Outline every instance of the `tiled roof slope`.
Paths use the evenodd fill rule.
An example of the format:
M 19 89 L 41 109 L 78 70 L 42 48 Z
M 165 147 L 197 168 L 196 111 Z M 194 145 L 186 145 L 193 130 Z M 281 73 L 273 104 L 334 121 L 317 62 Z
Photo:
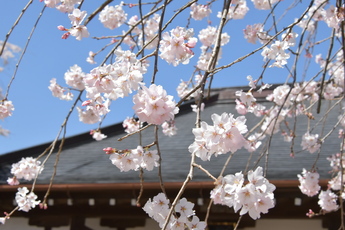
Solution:
M 58 168 L 54 183 L 58 184 L 81 183 L 127 183 L 139 181 L 139 172 L 122 172 L 113 165 L 102 149 L 106 147 L 113 147 L 120 149 L 136 148 L 139 143 L 139 135 L 136 134 L 120 142 L 116 140 L 125 135 L 121 123 L 101 129 L 109 138 L 99 142 L 93 140 L 89 134 L 83 134 L 66 139 L 65 147 L 60 156 Z M 192 129 L 195 125 L 195 113 L 191 111 L 190 104 L 182 105 L 180 114 L 176 117 L 175 122 L 178 129 L 178 135 L 171 137 L 164 136 L 159 129 L 159 143 L 163 160 L 162 167 L 163 181 L 168 182 L 183 181 L 189 169 L 190 159 L 188 147 L 194 140 Z M 290 158 L 290 143 L 283 142 L 283 137 L 278 134 L 272 140 L 268 158 L 268 168 L 267 177 L 271 180 L 297 180 L 296 174 L 301 173 L 303 167 L 310 169 L 317 157 L 317 153 L 300 152 L 300 138 L 305 132 L 307 124 L 307 117 L 298 117 L 299 123 L 296 134 L 295 157 Z M 220 114 L 224 112 L 231 113 L 238 115 L 235 109 L 234 92 L 238 89 L 218 89 L 218 93 L 209 100 L 202 114 L 202 119 L 211 124 L 211 115 L 215 113 Z M 5 184 L 12 163 L 17 162 L 21 157 L 40 154 L 47 145 L 43 145 L 0 156 L 0 183 Z M 340 150 L 336 130 L 323 146 L 317 165 L 318 170 L 322 177 L 326 179 L 330 177 L 329 173 L 330 167 L 326 158 Z M 245 170 L 248 159 L 250 155 L 244 148 L 235 153 L 224 174 L 227 174 Z M 212 156 L 211 161 L 203 162 L 198 158 L 199 163 L 217 177 L 229 155 L 225 154 L 217 157 Z M 48 184 L 56 157 L 55 152 L 46 164 L 45 169 L 38 179 L 38 184 Z M 142 132 L 142 145 L 148 145 L 154 141 L 153 126 Z M 325 127 L 325 132 L 331 130 L 337 120 L 338 113 L 329 113 Z M 144 171 L 145 182 L 158 182 L 158 171 L 156 167 L 152 172 Z M 210 181 L 209 177 L 196 167 L 193 181 Z M 260 119 L 249 113 L 247 123 L 249 131 Z M 259 157 L 259 151 L 253 154 L 248 167 L 252 169 Z M 265 157 L 262 157 L 258 165 L 265 166 Z M 272 103 L 267 102 L 262 102 L 268 109 Z M 318 120 L 318 116 L 315 111 L 314 117 Z M 328 107 L 324 103 L 322 109 Z

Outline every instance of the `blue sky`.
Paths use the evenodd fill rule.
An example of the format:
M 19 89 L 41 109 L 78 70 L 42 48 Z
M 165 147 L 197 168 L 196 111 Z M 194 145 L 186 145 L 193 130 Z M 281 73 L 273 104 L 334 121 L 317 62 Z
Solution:
M 77 64 L 82 67 L 85 73 L 97 66 L 88 64 L 85 60 L 90 50 L 97 51 L 110 41 L 98 40 L 89 38 L 78 41 L 71 37 L 66 40 L 60 38 L 63 33 L 56 28 L 59 25 L 70 26 L 70 22 L 66 14 L 61 13 L 55 9 L 46 8 L 20 66 L 16 77 L 10 90 L 8 99 L 13 101 L 15 108 L 13 115 L 0 122 L 2 127 L 11 131 L 8 137 L 0 137 L 0 154 L 29 147 L 50 141 L 54 139 L 73 102 L 62 101 L 52 96 L 48 88 L 50 79 L 56 77 L 58 83 L 65 86 L 63 76 L 70 66 Z M 231 37 L 229 45 L 223 49 L 222 58 L 218 64 L 228 63 L 260 46 L 247 43 L 243 37 L 242 31 L 247 24 L 263 22 L 268 11 L 259 11 L 254 9 L 252 3 L 248 1 L 249 11 L 244 20 L 235 20 L 228 23 L 225 30 Z M 216 75 L 214 80 L 213 87 L 223 87 L 247 85 L 246 75 L 252 75 L 255 79 L 261 72 L 263 63 L 261 55 L 257 54 L 246 61 Z M 181 79 L 188 80 L 194 71 L 193 66 L 197 61 L 197 54 L 187 66 L 180 65 L 176 68 L 160 61 L 161 66 L 157 75 L 156 84 L 160 84 L 176 99 L 176 88 Z M 23 48 L 40 11 L 43 7 L 43 3 L 35 0 L 11 35 L 9 42 L 17 45 Z M 6 34 L 27 2 L 23 1 L 7 1 L 5 5 L 0 8 L 0 40 L 4 40 Z M 103 123 L 104 126 L 120 122 L 127 116 L 133 116 L 132 99 L 129 97 L 124 99 L 120 99 L 112 103 L 111 112 Z M 97 124 L 89 125 L 79 122 L 77 113 L 73 113 L 70 119 L 67 130 L 67 137 L 97 128 Z M 103 27 L 96 19 L 88 25 L 91 36 L 103 36 L 120 34 L 127 27 L 121 27 L 112 31 Z M 269 69 L 265 77 L 265 82 L 270 83 L 284 82 L 288 74 L 285 69 Z M 0 86 L 5 91 L 13 73 L 15 64 L 19 56 L 11 60 L 4 71 L 0 73 Z M 178 23 L 173 23 L 168 30 L 178 25 L 186 26 L 186 16 L 190 13 L 187 11 L 176 19 Z M 99 1 L 86 1 L 82 9 L 91 12 L 96 8 Z M 206 20 L 199 22 L 191 22 L 197 33 L 199 29 L 207 27 Z M 212 8 L 213 12 L 212 25 L 216 26 L 218 22 L 216 16 L 218 1 Z M 123 7 L 129 15 L 137 14 L 138 10 L 136 7 L 131 8 Z M 283 1 L 278 9 L 281 14 L 287 7 L 288 1 Z M 303 9 L 299 9 L 288 17 L 291 24 L 292 17 L 301 13 Z M 167 17 L 175 12 L 172 10 L 177 8 L 172 5 L 167 12 Z M 145 76 L 148 83 L 151 78 L 150 72 Z M 114 1 L 111 5 L 116 5 L 120 1 Z M 194 50 L 198 53 L 199 45 Z M 102 59 L 95 59 L 99 64 Z M 109 47 L 104 54 L 109 52 Z

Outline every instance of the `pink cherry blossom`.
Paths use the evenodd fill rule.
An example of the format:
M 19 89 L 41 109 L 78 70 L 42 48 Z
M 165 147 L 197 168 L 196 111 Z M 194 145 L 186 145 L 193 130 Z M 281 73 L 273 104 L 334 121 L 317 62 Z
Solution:
M 103 25 L 107 28 L 112 29 L 112 30 L 119 27 L 126 22 L 127 18 L 127 14 L 125 12 L 122 8 L 123 2 L 121 2 L 120 5 L 112 6 L 108 6 L 110 5 L 105 6 L 103 10 L 101 11 L 99 15 L 99 19 Z
M 162 130 L 163 134 L 170 137 L 176 135 L 177 131 L 177 129 L 175 125 L 175 123 L 176 122 L 172 121 L 167 122 L 167 121 L 162 124 Z
M 214 114 L 212 115 L 213 125 L 209 125 L 205 122 L 201 122 L 201 127 L 192 129 L 195 136 L 195 141 L 189 147 L 189 152 L 194 153 L 203 160 L 210 160 L 211 155 L 225 154 L 229 152 L 235 152 L 246 144 L 243 134 L 247 132 L 247 128 L 245 124 L 246 121 L 244 117 L 234 118 L 232 114 L 223 113 L 222 115 Z
M 153 124 L 160 125 L 169 120 L 174 119 L 174 115 L 178 113 L 179 110 L 174 101 L 172 96 L 167 95 L 166 91 L 164 90 L 162 86 L 153 84 L 148 88 L 142 85 L 142 90 L 139 90 L 137 95 L 134 95 L 133 99 L 134 105 L 133 109 L 134 109 L 136 114 L 141 122 L 147 122 Z
M 127 117 L 123 122 L 123 124 L 122 124 L 125 129 L 125 132 L 128 133 L 132 133 L 138 131 L 140 128 L 140 122 L 136 120 L 133 118 Z
M 240 215 L 248 214 L 252 219 L 256 219 L 260 218 L 261 213 L 267 213 L 269 209 L 274 208 L 274 196 L 273 191 L 275 190 L 275 186 L 268 181 L 263 175 L 263 170 L 260 166 L 254 171 L 250 170 L 248 173 L 248 183 L 244 185 L 244 177 L 242 172 L 237 173 L 234 175 L 227 175 L 223 178 L 219 178 L 216 186 L 211 192 L 211 197 L 214 201 L 215 204 L 219 204 L 226 205 L 229 207 L 233 207 L 235 212 L 238 212 L 240 209 Z
M 24 179 L 28 181 L 35 179 L 43 170 L 43 165 L 42 167 L 41 162 L 31 157 L 26 157 L 28 158 L 22 158 L 19 162 L 12 164 L 11 173 L 12 174 L 14 175 L 15 179 L 13 178 L 12 180 L 8 180 L 9 183 L 17 183 L 16 180 L 19 179 Z
M 14 110 L 14 105 L 13 107 L 12 101 L 7 100 L 4 100 L 0 101 L 0 119 L 3 119 L 7 117 L 12 115 L 12 111 Z
M 80 90 L 84 90 L 85 88 L 84 80 L 85 74 L 82 70 L 78 65 L 74 65 L 64 74 L 64 78 L 66 82 L 66 84 L 73 88 Z
M 205 5 L 197 4 L 198 3 L 193 3 L 191 6 L 191 10 L 190 14 L 193 19 L 196 20 L 202 20 L 204 18 L 209 16 L 212 12 L 209 6 Z
M 189 59 L 193 57 L 195 53 L 190 49 L 194 47 L 196 42 L 197 42 L 197 38 L 191 36 L 194 34 L 193 29 L 186 29 L 181 27 L 177 27 L 169 32 L 171 33 L 166 32 L 162 34 L 162 39 L 160 43 L 159 51 L 161 52 L 159 56 L 170 64 L 176 66 L 181 63 L 184 64 L 189 64 Z
M 299 187 L 302 193 L 307 195 L 311 197 L 317 195 L 321 187 L 320 187 L 318 183 L 319 181 L 319 174 L 316 172 L 312 172 L 308 171 L 305 169 L 303 169 L 302 174 L 302 175 L 299 174 L 297 175 L 300 183 Z
M 321 191 L 319 195 L 319 199 L 318 203 L 322 209 L 328 212 L 335 211 L 339 208 L 338 204 L 337 203 L 338 196 L 330 190 L 329 189 L 325 191 Z
M 311 134 L 307 132 L 302 137 L 302 141 L 301 145 L 303 149 L 303 150 L 307 150 L 311 153 L 313 153 L 319 150 L 321 146 L 321 143 L 318 137 L 320 136 L 317 134 Z
M 39 199 L 37 202 L 37 197 L 33 192 L 29 192 L 29 190 L 25 187 L 21 188 L 18 188 L 18 192 L 16 194 L 15 199 L 17 203 L 19 208 L 18 210 L 21 211 L 27 212 L 33 208 L 40 203 Z
M 107 138 L 107 136 L 103 134 L 98 130 L 91 130 L 90 133 L 92 135 L 93 139 L 97 140 L 95 141 L 100 141 L 106 138 Z

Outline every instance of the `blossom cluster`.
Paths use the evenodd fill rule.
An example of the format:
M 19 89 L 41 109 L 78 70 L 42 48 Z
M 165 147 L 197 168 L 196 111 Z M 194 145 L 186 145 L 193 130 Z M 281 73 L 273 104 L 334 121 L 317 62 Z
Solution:
M 106 148 L 103 150 L 110 154 L 109 158 L 113 164 L 121 170 L 121 172 L 126 172 L 130 170 L 139 170 L 140 168 L 145 169 L 151 172 L 154 168 L 159 166 L 159 156 L 157 150 L 150 150 L 145 148 L 145 149 L 141 146 L 139 146 L 135 149 L 122 151 L 118 151 L 114 149 L 110 148 Z
M 124 43 L 132 47 L 136 46 L 137 44 L 142 47 L 145 46 L 146 49 L 151 49 L 157 47 L 158 41 L 158 37 L 156 36 L 158 32 L 159 28 L 160 16 L 159 14 L 154 14 L 153 17 L 147 18 L 149 19 L 144 19 L 142 24 L 140 25 L 144 25 L 144 28 L 142 29 L 137 26 L 139 16 L 135 15 L 130 18 L 127 23 L 131 28 L 134 35 L 134 36 L 127 35 L 124 40 Z M 138 39 L 137 43 L 134 39 Z
M 272 8 L 274 6 L 272 5 L 276 3 L 280 0 L 252 0 L 252 1 L 254 4 L 255 8 L 259 9 L 260 10 L 268 10 Z
M 15 199 L 17 203 L 19 208 L 18 210 L 22 211 L 27 212 L 33 208 L 34 208 L 40 203 L 39 199 L 37 202 L 37 195 L 36 195 L 28 190 L 27 187 L 22 187 L 24 188 L 18 188 L 18 192 L 16 194 Z
M 319 183 L 319 175 L 316 171 L 314 172 L 306 171 L 308 170 L 304 169 L 303 168 L 302 175 L 299 174 L 297 175 L 300 183 L 299 187 L 302 193 L 310 197 L 317 195 L 319 193 L 320 187 L 318 183 Z
M 317 92 L 319 88 L 318 83 L 314 81 L 309 82 L 297 83 L 291 88 L 291 86 L 285 84 L 275 88 L 272 93 L 267 96 L 266 99 L 275 103 L 271 108 L 264 111 L 265 117 L 264 121 L 260 129 L 265 133 L 269 135 L 274 134 L 278 132 L 280 128 L 279 124 L 285 120 L 288 117 L 303 115 L 309 114 L 306 110 L 305 102 L 314 102 L 318 100 L 318 96 Z M 316 149 L 318 146 L 315 142 L 314 145 L 308 145 L 308 146 L 312 146 Z M 304 147 L 309 150 L 306 144 L 303 144 Z M 286 139 L 289 140 L 289 138 Z
M 90 133 L 91 136 L 92 134 L 93 139 L 97 140 L 95 141 L 100 141 L 108 137 L 104 134 L 102 134 L 100 130 L 91 130 Z
M 87 12 L 85 11 L 81 11 L 77 8 L 75 8 L 68 16 L 71 22 L 72 26 L 70 29 L 67 29 L 63 26 L 58 26 L 58 29 L 63 31 L 67 31 L 66 33 L 62 35 L 62 39 L 66 39 L 71 35 L 75 37 L 76 37 L 77 40 L 81 40 L 83 38 L 89 37 L 89 33 L 86 26 L 82 24 L 83 20 L 86 18 Z
M 267 39 L 267 35 L 264 33 L 263 29 L 263 25 L 259 23 L 257 24 L 251 25 L 247 25 L 245 29 L 243 31 L 245 40 L 246 38 L 249 43 L 255 44 L 258 39 L 261 43 Z
M 57 84 L 55 79 L 52 79 L 49 88 L 52 92 L 54 96 L 64 100 L 71 100 L 73 96 L 71 89 L 80 91 L 85 90 L 88 100 L 83 102 L 84 109 L 78 108 L 79 118 L 83 123 L 91 124 L 99 122 L 102 116 L 106 115 L 110 111 L 109 108 L 111 101 L 127 96 L 135 90 L 139 89 L 139 86 L 142 85 L 143 74 L 146 73 L 146 65 L 137 60 L 135 54 L 128 51 L 123 51 L 121 48 L 115 51 L 116 58 L 114 63 L 97 67 L 91 70 L 90 73 L 84 73 L 80 67 L 76 65 L 72 66 L 64 75 L 65 81 L 70 88 L 63 87 Z
M 122 8 L 123 2 L 121 2 L 120 5 L 112 6 L 108 6 L 110 5 L 105 6 L 103 10 L 100 12 L 99 17 L 100 22 L 107 28 L 111 29 L 112 30 L 119 27 L 126 22 L 127 18 L 127 14 L 125 12 Z
M 135 119 L 131 117 L 127 117 L 123 122 L 123 124 L 122 124 L 125 129 L 125 132 L 128 133 L 132 133 L 138 131 L 140 128 L 140 122 Z
M 65 83 L 72 88 L 76 90 L 84 90 L 85 86 L 84 82 L 85 74 L 82 70 L 78 65 L 74 65 L 70 67 L 70 68 L 64 75 Z M 63 87 L 61 86 L 57 83 L 55 78 L 52 78 L 50 82 L 49 89 L 52 93 L 53 96 L 58 98 L 61 100 L 68 100 L 66 101 L 72 100 L 74 95 L 73 94 L 70 89 L 71 88 Z
M 310 6 L 308 13 L 307 14 L 299 24 L 300 27 L 305 28 L 310 32 L 314 33 L 316 26 L 316 24 L 321 21 L 324 21 L 327 25 L 328 27 L 333 28 L 337 31 L 337 36 L 339 36 L 340 28 L 339 24 L 342 20 L 342 18 L 336 9 L 334 5 L 330 5 L 327 9 L 325 8 L 327 4 L 323 1 L 314 1 L 314 3 L 311 8 Z
M 330 81 L 327 81 L 325 84 L 323 93 L 323 97 L 328 100 L 331 100 L 335 98 L 340 96 L 343 92 L 344 84 L 343 78 L 344 74 L 344 69 L 340 66 L 343 66 L 343 52 L 341 49 L 336 55 L 336 57 L 332 63 L 331 61 L 328 65 L 327 71 L 330 77 Z M 320 66 L 321 68 L 325 68 L 325 60 L 321 57 L 321 53 L 320 55 L 316 55 L 315 60 Z
M 338 200 L 341 195 L 343 199 L 345 198 L 344 189 L 344 183 L 341 178 L 345 176 L 342 171 L 340 164 L 344 164 L 344 156 L 341 156 L 341 154 L 335 154 L 327 158 L 330 163 L 332 169 L 331 173 L 334 175 L 331 180 L 328 181 L 328 186 L 327 190 L 319 192 L 320 188 L 318 181 L 319 175 L 316 171 L 312 172 L 307 171 L 303 168 L 302 175 L 297 175 L 301 184 L 300 185 L 301 192 L 309 196 L 314 196 L 318 194 L 318 199 L 319 199 L 318 203 L 322 210 L 326 212 L 332 212 L 338 210 L 339 208 Z M 307 213 L 307 216 L 313 216 L 315 212 L 310 211 L 310 213 Z M 340 192 L 334 192 L 338 190 Z
M 264 61 L 268 60 L 272 60 L 276 61 L 269 67 L 278 67 L 282 68 L 283 66 L 287 64 L 287 59 L 289 59 L 290 55 L 291 54 L 284 52 L 287 50 L 291 47 L 293 43 L 289 43 L 288 41 L 284 40 L 280 41 L 278 40 L 269 47 L 265 46 L 261 54 L 264 58 Z M 292 36 L 293 38 L 295 37 L 293 36 Z
M 181 81 L 176 90 L 179 97 L 182 98 L 186 97 L 189 93 L 191 95 L 186 98 L 188 100 L 192 98 L 197 98 L 200 93 L 200 89 L 196 90 L 192 93 L 191 92 L 193 89 L 195 85 L 199 85 L 202 79 L 202 76 L 198 74 L 194 76 L 194 81 L 190 80 L 189 82 L 186 82 L 182 80 Z
M 12 111 L 14 110 L 14 105 L 13 107 L 12 101 L 7 100 L 4 100 L 0 101 L 0 119 L 3 119 L 7 117 L 12 115 Z
M 249 214 L 252 219 L 257 219 L 261 217 L 261 213 L 267 213 L 269 209 L 274 208 L 274 196 L 273 191 L 275 190 L 275 186 L 268 181 L 263 175 L 263 169 L 259 166 L 255 171 L 251 170 L 249 171 L 247 176 L 248 180 L 247 184 L 244 183 L 244 176 L 242 172 L 239 172 L 234 175 L 230 174 L 219 178 L 216 186 L 211 192 L 211 197 L 215 204 L 220 204 L 225 205 L 229 207 L 233 207 L 235 212 L 238 212 L 240 209 L 240 215 Z
M 318 137 L 320 136 L 318 134 L 314 134 L 314 135 L 307 132 L 302 137 L 302 141 L 301 145 L 303 150 L 307 150 L 311 153 L 313 153 L 320 149 L 321 145 L 321 142 Z
M 43 169 L 43 165 L 42 167 L 41 162 L 31 157 L 26 157 L 28 158 L 22 158 L 19 162 L 12 164 L 11 173 L 14 177 L 8 179 L 8 183 L 12 185 L 16 185 L 20 183 L 16 180 L 19 179 L 24 179 L 28 181 L 35 179 L 42 171 Z
M 336 211 L 339 207 L 339 206 L 337 203 L 338 197 L 335 193 L 328 189 L 329 190 L 323 191 L 321 191 L 318 197 L 319 199 L 318 203 L 322 209 L 328 212 Z
M 151 84 L 149 88 L 142 86 L 142 90 L 139 90 L 137 94 L 133 96 L 134 108 L 135 112 L 141 122 L 147 122 L 152 124 L 161 125 L 166 121 L 173 120 L 176 113 L 178 113 L 179 109 L 174 101 L 172 96 L 168 95 L 166 91 L 159 85 Z
M 80 4 L 81 1 L 79 0 L 44 0 L 44 2 L 46 6 L 51 8 L 55 8 L 64 13 L 70 13 L 73 11 L 76 4 Z
M 159 48 L 160 54 L 159 56 L 168 63 L 176 66 L 181 63 L 184 64 L 189 64 L 189 59 L 193 57 L 195 53 L 191 50 L 196 44 L 197 38 L 193 37 L 194 34 L 193 29 L 186 29 L 182 27 L 177 27 L 169 32 L 164 32 L 161 39 Z
M 243 19 L 249 10 L 249 9 L 247 6 L 247 1 L 245 0 L 234 0 L 236 1 L 231 1 L 231 4 L 228 10 L 228 14 L 226 16 L 228 20 L 232 19 L 236 20 L 239 19 Z M 217 15 L 218 19 L 222 17 L 222 12 L 219 11 Z
M 216 43 L 217 39 L 217 33 L 218 29 L 215 27 L 209 26 L 206 28 L 199 31 L 198 37 L 202 45 L 200 48 L 201 49 L 201 53 L 198 60 L 197 65 L 197 67 L 201 70 L 207 70 L 209 61 L 212 56 L 212 53 L 213 47 Z M 221 39 L 220 44 L 222 46 L 226 45 L 230 40 L 230 36 L 226 33 L 222 33 L 221 35 Z M 218 53 L 217 61 L 218 60 L 222 57 L 221 56 L 222 50 L 220 49 Z
M 245 124 L 246 120 L 244 116 L 234 118 L 233 114 L 224 113 L 220 115 L 216 114 L 212 114 L 213 125 L 209 125 L 203 121 L 201 123 L 200 128 L 194 128 L 193 133 L 195 136 L 194 144 L 193 142 L 189 147 L 189 152 L 194 153 L 204 161 L 209 160 L 214 153 L 216 157 L 219 154 L 225 154 L 229 152 L 233 153 L 245 146 L 246 142 L 245 137 L 244 139 L 243 134 L 247 132 L 247 127 Z
M 190 202 L 185 198 L 179 200 L 174 209 L 176 215 L 172 215 L 170 218 L 166 229 L 173 230 L 182 230 L 186 228 L 196 230 L 202 230 L 206 228 L 206 223 L 200 220 L 195 214 L 194 208 L 194 204 Z M 143 209 L 151 218 L 158 222 L 160 227 L 162 228 L 168 216 L 169 210 L 170 202 L 163 193 L 160 193 L 151 199 L 153 200 L 149 199 L 144 206 Z
M 191 12 L 190 13 L 191 17 L 195 20 L 202 20 L 204 18 L 209 16 L 212 11 L 208 5 L 204 5 L 195 3 L 193 3 L 190 8 L 191 8 Z
M 175 125 L 175 121 L 173 120 L 167 122 L 167 121 L 162 124 L 162 130 L 163 134 L 170 137 L 176 135 L 177 131 L 177 129 Z

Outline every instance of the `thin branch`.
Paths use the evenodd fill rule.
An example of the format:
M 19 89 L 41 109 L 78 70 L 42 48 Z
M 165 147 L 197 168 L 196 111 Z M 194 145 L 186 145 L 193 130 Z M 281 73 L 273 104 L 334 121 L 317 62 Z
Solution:
M 11 34 L 14 29 L 18 24 L 24 14 L 30 5 L 32 4 L 33 0 L 30 0 L 22 10 L 20 14 L 12 26 L 8 33 L 7 33 L 4 41 L 0 51 L 0 56 L 2 56 L 4 49 L 9 38 Z

